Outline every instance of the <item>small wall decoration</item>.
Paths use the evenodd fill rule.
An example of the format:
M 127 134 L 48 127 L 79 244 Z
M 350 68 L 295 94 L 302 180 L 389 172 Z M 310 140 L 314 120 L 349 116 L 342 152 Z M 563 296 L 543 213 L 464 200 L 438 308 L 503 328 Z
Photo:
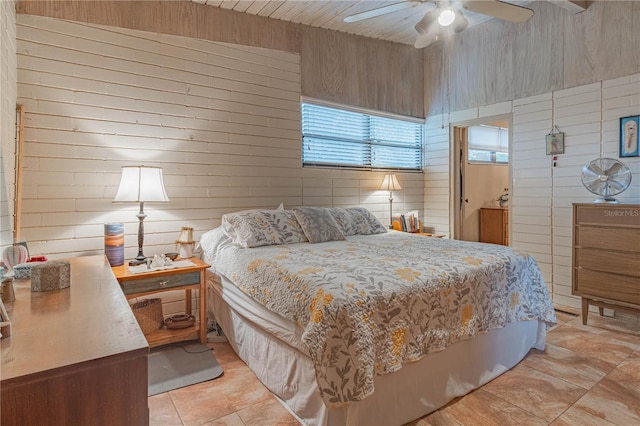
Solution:
M 553 126 L 553 127 L 550 133 L 546 135 L 546 155 L 551 155 L 564 154 L 564 133 L 559 131 L 558 126 Z
M 620 157 L 635 157 L 640 156 L 639 143 L 639 134 L 638 130 L 640 122 L 640 116 L 629 116 L 620 118 Z

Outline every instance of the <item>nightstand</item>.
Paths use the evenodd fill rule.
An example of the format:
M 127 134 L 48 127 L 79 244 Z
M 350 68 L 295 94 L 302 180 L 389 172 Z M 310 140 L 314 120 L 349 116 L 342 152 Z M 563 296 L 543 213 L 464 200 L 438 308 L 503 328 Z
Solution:
M 438 238 L 444 238 L 445 236 L 444 234 L 440 234 L 424 233 L 414 233 L 412 234 L 423 236 Z
M 193 326 L 182 329 L 168 329 L 164 327 L 145 335 L 150 347 L 158 346 L 181 341 L 198 340 L 203 344 L 207 344 L 206 329 L 206 289 L 205 270 L 211 266 L 197 258 L 179 260 L 189 260 L 195 265 L 186 267 L 145 272 L 135 274 L 130 272 L 127 264 L 121 266 L 113 267 L 112 270 L 127 299 L 157 294 L 163 292 L 175 290 L 185 290 L 185 311 L 188 316 L 192 311 L 191 291 L 195 289 L 199 290 L 199 318 Z

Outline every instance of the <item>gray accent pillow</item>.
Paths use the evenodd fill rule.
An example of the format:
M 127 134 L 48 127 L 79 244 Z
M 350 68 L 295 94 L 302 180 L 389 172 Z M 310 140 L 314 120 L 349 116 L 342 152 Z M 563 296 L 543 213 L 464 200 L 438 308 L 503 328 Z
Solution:
M 316 243 L 330 241 L 337 241 L 346 239 L 342 231 L 327 208 L 313 207 L 299 207 L 293 209 L 294 214 L 303 230 L 310 243 Z
M 386 233 L 387 229 L 370 211 L 363 207 L 355 207 L 346 209 L 338 208 L 333 208 L 329 209 L 331 214 L 340 227 L 345 236 L 358 235 L 366 235 Z
M 294 214 L 291 210 L 250 210 L 240 212 L 222 215 L 222 226 L 225 233 L 237 244 L 243 247 L 248 248 L 269 245 L 273 245 L 306 242 L 307 239 Z

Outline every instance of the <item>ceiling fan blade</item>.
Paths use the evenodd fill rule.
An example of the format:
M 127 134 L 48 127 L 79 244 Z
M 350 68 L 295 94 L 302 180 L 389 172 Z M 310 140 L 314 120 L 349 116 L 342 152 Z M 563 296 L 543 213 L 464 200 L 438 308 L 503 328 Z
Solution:
M 386 6 L 355 14 L 346 17 L 342 20 L 346 23 L 351 23 L 356 22 L 367 19 L 402 10 L 407 9 L 412 7 L 421 2 L 417 1 L 404 1 L 402 2 Z
M 534 11 L 524 7 L 502 2 L 498 0 L 490 0 L 474 1 L 466 1 L 463 6 L 467 10 L 507 21 L 514 23 L 521 23 L 527 21 L 534 15 Z

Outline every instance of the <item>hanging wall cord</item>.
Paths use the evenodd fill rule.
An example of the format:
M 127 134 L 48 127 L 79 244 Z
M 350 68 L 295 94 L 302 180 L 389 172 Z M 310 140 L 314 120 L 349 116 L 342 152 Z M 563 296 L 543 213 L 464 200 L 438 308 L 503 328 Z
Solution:
M 16 134 L 15 141 L 14 190 L 13 241 L 16 242 L 20 241 L 22 201 L 22 168 L 23 156 L 24 134 L 24 105 L 18 104 L 16 107 Z
M 552 294 L 554 294 L 555 281 L 554 278 L 554 267 L 555 263 L 554 256 L 554 215 L 555 193 L 555 160 L 556 156 L 552 154 L 551 159 L 551 181 L 552 189 L 551 208 L 550 213 L 551 239 L 550 243 L 551 243 L 550 251 L 551 259 L 551 278 Z M 551 92 L 551 109 L 552 133 L 555 126 L 555 92 Z
M 445 81 L 445 47 L 444 43 L 443 43 L 441 51 L 441 79 Z M 444 129 L 444 125 L 445 121 L 444 122 L 445 102 L 445 95 L 443 91 L 442 95 L 441 104 L 441 129 Z M 444 90 L 448 91 L 449 90 L 447 85 L 443 83 Z
M 600 142 L 600 158 L 604 157 L 603 135 L 603 84 L 601 80 L 600 85 Z

